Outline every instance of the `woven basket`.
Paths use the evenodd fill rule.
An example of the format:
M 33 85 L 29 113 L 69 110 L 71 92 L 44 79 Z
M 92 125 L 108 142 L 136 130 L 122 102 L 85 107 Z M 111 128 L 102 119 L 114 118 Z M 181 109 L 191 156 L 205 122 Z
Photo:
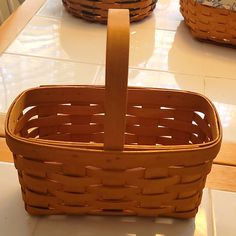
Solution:
M 220 43 L 236 45 L 236 11 L 234 11 L 222 8 L 218 8 L 204 5 L 199 3 L 195 0 L 180 0 L 180 10 L 184 18 L 187 25 L 189 26 L 192 33 L 195 37 L 200 39 L 209 40 Z
M 129 22 L 127 10 L 111 10 L 108 25 L 107 55 L 106 66 L 106 87 L 96 86 L 46 86 L 28 90 L 19 95 L 10 107 L 6 120 L 6 137 L 7 143 L 14 156 L 15 165 L 18 171 L 26 210 L 31 214 L 79 214 L 165 216 L 187 218 L 195 216 L 200 202 L 207 175 L 211 169 L 212 162 L 220 148 L 222 133 L 217 113 L 212 103 L 206 98 L 196 93 L 163 89 L 133 88 L 127 88 L 129 39 Z
M 157 1 L 158 0 L 103 0 L 100 1 L 96 0 L 92 1 L 90 0 L 62 0 L 64 6 L 67 10 L 69 12 L 75 16 L 82 18 L 89 21 L 95 22 L 106 23 L 107 21 L 108 9 L 112 8 L 113 9 L 129 9 L 130 13 L 130 21 L 132 22 L 141 20 L 146 17 L 150 15 L 155 8 Z

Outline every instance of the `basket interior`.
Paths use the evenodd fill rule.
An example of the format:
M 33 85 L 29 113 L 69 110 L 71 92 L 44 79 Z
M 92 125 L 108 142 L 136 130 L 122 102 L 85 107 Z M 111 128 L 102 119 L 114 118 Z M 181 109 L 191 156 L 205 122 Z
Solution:
M 57 141 L 63 141 L 63 143 L 72 142 L 88 144 L 93 148 L 93 144 L 103 144 L 104 136 L 104 118 L 105 114 L 104 101 L 104 88 L 93 86 L 53 86 L 51 87 L 43 87 L 27 91 L 20 96 L 15 102 L 10 115 L 9 129 L 13 134 L 24 138 Z M 128 99 L 126 119 L 125 144 L 137 147 L 144 145 L 159 147 L 163 145 L 185 145 L 202 144 L 210 142 L 217 138 L 218 134 L 218 125 L 217 116 L 211 103 L 203 97 L 197 94 L 188 92 L 169 90 L 155 89 L 128 88 Z

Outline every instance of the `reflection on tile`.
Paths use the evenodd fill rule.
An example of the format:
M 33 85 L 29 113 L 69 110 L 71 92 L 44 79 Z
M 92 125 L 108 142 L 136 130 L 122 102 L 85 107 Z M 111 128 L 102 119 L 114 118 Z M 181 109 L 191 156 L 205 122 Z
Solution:
M 203 74 L 204 53 L 202 44 L 192 38 L 184 24 L 181 23 L 179 26 L 177 31 L 169 31 L 149 29 L 142 29 L 138 28 L 135 30 L 131 27 L 131 38 L 130 42 L 131 46 L 130 53 L 130 66 L 137 68 L 146 68 L 156 70 L 160 70 L 179 73 L 201 75 Z
M 225 141 L 236 142 L 236 134 L 235 136 L 236 130 L 236 122 L 235 124 L 236 116 L 236 106 L 234 105 L 223 103 L 214 102 L 214 106 L 215 105 L 220 117 L 221 122 L 223 129 L 223 140 Z
M 94 65 L 59 61 L 47 59 L 33 58 L 35 57 L 20 56 L 8 54 L 3 54 L 1 58 L 0 67 L 0 89 L 4 91 L 1 94 L 0 112 L 5 112 L 8 108 L 13 99 L 21 92 L 26 89 L 37 86 L 41 85 L 52 84 L 93 84 L 99 70 L 99 67 Z
M 179 5 L 179 0 L 159 0 L 157 4 L 156 8 L 153 14 L 156 20 L 156 28 L 160 29 L 169 30 L 176 30 L 178 26 L 183 19 L 183 18 L 179 10 L 180 6 Z
M 70 21 L 35 16 L 24 29 L 17 38 L 7 50 L 7 52 L 20 54 L 40 56 L 41 57 L 63 59 L 81 62 L 101 64 L 104 60 L 105 54 L 106 32 L 106 28 L 104 25 L 92 24 L 88 24 L 84 20 L 78 23 L 78 19 L 71 17 Z
M 205 43 L 204 45 L 205 55 L 204 72 L 206 76 L 220 77 L 225 78 L 229 78 L 236 79 L 236 65 L 235 67 L 236 59 L 236 53 L 235 48 L 230 48 L 219 45 L 209 44 L 211 43 Z
M 65 10 L 62 6 L 62 1 L 58 0 L 47 0 L 43 6 L 42 7 L 37 14 L 38 15 L 47 17 L 58 18 L 62 17 L 63 14 Z
M 235 220 L 236 216 L 236 193 L 234 192 L 227 192 L 215 190 L 212 190 L 212 201 L 214 217 L 215 229 L 215 235 L 218 236 L 225 236 L 223 235 L 231 236 L 235 236 L 236 228 Z
M 213 78 L 207 77 L 205 80 L 205 95 L 211 99 L 214 103 L 216 107 L 220 117 L 224 135 L 224 140 L 235 142 L 236 140 L 236 121 L 235 123 L 236 117 L 236 95 L 235 90 L 236 84 L 236 80 L 231 79 L 217 78 Z
M 167 18 L 170 19 L 177 21 L 181 21 L 183 18 L 179 10 L 180 5 L 178 0 L 158 0 L 158 2 L 155 13 L 157 17 L 158 16 L 162 16 Z
M 43 57 L 63 59 L 81 62 L 101 64 L 105 62 L 106 26 L 98 24 L 93 24 L 71 17 L 70 20 L 60 20 L 49 18 L 44 18 L 37 16 L 32 20 L 8 49 L 7 52 L 16 53 L 20 53 L 28 55 L 34 55 Z M 202 44 L 192 39 L 184 25 L 180 24 L 177 31 L 178 32 L 158 30 L 154 28 L 148 28 L 133 26 L 131 27 L 130 54 L 130 66 L 137 68 L 144 68 L 160 70 L 180 73 L 202 75 L 203 55 Z
M 129 81 L 128 79 L 129 86 L 145 87 L 164 88 L 176 89 L 185 90 L 196 92 L 203 94 L 204 92 L 204 80 L 203 78 L 199 76 L 183 75 L 181 74 L 164 72 L 147 70 L 137 69 L 130 69 L 129 72 Z M 96 84 L 104 85 L 105 83 L 105 69 L 101 67 L 100 71 L 101 70 L 97 77 Z
M 206 188 L 203 190 L 203 194 L 200 206 L 197 214 L 195 218 L 195 231 L 193 235 L 196 236 L 213 236 L 213 229 L 212 214 L 211 203 L 210 194 L 211 190 Z

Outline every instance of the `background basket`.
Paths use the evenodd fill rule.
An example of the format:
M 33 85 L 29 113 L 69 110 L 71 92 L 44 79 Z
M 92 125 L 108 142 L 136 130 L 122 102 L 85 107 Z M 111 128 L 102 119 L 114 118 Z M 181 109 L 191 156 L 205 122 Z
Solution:
M 96 0 L 92 1 L 90 0 L 62 0 L 64 5 L 68 12 L 69 12 L 75 16 L 94 22 L 107 23 L 108 9 L 112 8 L 113 9 L 129 9 L 130 13 L 130 21 L 132 22 L 141 20 L 151 14 L 155 8 L 157 0 L 102 0 L 100 1 Z
M 195 0 L 180 0 L 180 10 L 184 18 L 186 23 L 190 28 L 192 33 L 196 38 L 208 40 L 226 44 L 236 45 L 236 11 L 226 9 L 203 5 L 204 4 L 199 3 Z
M 6 120 L 6 139 L 9 147 L 13 153 L 15 165 L 18 171 L 25 207 L 30 214 L 81 214 L 163 216 L 186 218 L 195 216 L 200 202 L 207 175 L 211 169 L 212 162 L 220 148 L 222 133 L 217 113 L 211 102 L 206 98 L 196 93 L 163 89 L 127 88 L 129 37 L 129 19 L 127 10 L 113 10 L 109 13 L 106 66 L 106 87 L 92 86 L 46 86 L 28 90 L 19 95 L 10 107 Z

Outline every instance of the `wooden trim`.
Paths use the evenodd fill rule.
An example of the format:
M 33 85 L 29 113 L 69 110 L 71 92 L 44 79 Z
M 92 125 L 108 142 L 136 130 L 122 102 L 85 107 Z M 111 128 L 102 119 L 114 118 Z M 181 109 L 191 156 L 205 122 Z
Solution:
M 1 138 L 0 136 L 0 161 L 9 162 L 13 162 L 13 159 L 12 154 L 7 145 L 6 142 L 5 138 Z
M 214 161 L 215 164 L 220 164 L 234 166 L 236 167 L 236 144 L 235 142 L 231 142 L 225 141 L 223 140 L 220 151 L 217 156 L 215 160 Z
M 46 1 L 47 0 L 26 0 L 22 5 L 18 7 L 16 11 L 4 22 L 0 28 L 0 55 L 6 50 L 11 43 L 26 25 L 37 12 L 40 8 Z
M 6 114 L 5 113 L 1 113 L 0 111 L 0 137 L 5 137 L 5 127 L 4 129 L 5 124 L 5 120 Z
M 207 178 L 206 185 L 207 188 L 222 190 L 227 191 L 232 191 L 236 192 L 236 167 L 224 165 L 213 164 L 212 169 L 210 173 Z

